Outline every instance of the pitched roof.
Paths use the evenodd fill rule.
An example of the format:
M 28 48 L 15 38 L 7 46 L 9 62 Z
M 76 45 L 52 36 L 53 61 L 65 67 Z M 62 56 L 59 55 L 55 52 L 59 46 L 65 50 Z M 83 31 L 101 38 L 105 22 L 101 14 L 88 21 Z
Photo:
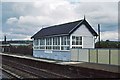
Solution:
M 89 24 L 86 20 L 82 19 L 84 20 L 80 20 L 72 22 L 62 24 L 58 25 L 51 26 L 46 28 L 43 28 L 30 38 L 38 38 L 51 36 L 55 36 L 58 35 L 56 36 L 65 35 L 69 35 L 75 31 L 79 26 L 83 24 L 86 25 L 86 26 L 88 29 L 93 35 L 94 36 L 99 36 L 97 34 Z

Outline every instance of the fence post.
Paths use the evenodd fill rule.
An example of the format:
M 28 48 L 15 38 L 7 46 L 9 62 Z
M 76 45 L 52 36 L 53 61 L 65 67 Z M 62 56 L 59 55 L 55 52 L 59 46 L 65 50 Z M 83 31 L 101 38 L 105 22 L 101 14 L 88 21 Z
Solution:
M 78 50 L 78 54 L 77 61 L 79 61 L 79 48 Z
M 96 49 L 96 63 L 98 63 L 98 49 Z
M 109 48 L 109 66 L 111 63 L 111 50 Z
M 88 49 L 89 54 L 88 52 L 89 58 L 89 63 L 90 61 L 90 49 Z

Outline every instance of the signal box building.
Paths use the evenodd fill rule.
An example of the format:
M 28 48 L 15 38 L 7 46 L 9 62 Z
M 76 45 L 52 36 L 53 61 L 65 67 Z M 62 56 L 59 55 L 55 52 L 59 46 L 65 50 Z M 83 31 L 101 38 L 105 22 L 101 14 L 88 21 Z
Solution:
M 82 49 L 87 48 L 92 48 L 96 47 L 94 45 L 96 37 L 98 36 L 96 32 L 95 31 L 85 19 L 81 19 L 83 20 L 80 20 L 72 22 L 62 24 L 58 25 L 51 26 L 49 27 L 43 28 L 34 35 L 31 37 L 34 41 L 33 42 L 33 56 L 36 57 L 52 59 L 60 60 L 69 61 L 71 57 L 71 49 L 82 48 Z

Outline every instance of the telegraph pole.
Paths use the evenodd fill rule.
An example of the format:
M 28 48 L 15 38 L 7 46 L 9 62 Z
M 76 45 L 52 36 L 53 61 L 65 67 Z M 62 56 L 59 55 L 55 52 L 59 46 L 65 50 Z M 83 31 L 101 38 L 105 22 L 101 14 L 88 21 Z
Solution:
M 6 43 L 6 36 L 5 34 L 4 39 L 5 45 Z
M 99 39 L 98 37 L 99 43 L 99 49 L 100 47 L 100 24 L 98 24 L 98 31 Z

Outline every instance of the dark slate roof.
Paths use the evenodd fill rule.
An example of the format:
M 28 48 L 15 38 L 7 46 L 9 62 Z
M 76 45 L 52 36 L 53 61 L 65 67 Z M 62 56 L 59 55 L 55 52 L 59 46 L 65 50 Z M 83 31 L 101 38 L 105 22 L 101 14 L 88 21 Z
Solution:
M 94 36 L 98 36 L 98 35 L 89 24 L 86 20 L 82 19 L 84 20 L 80 20 L 72 22 L 62 24 L 58 25 L 51 26 L 46 28 L 43 28 L 30 38 L 39 38 L 44 37 L 55 36 L 68 35 L 72 34 L 79 26 L 83 24 L 86 25 L 86 26 L 88 29 L 93 35 Z

